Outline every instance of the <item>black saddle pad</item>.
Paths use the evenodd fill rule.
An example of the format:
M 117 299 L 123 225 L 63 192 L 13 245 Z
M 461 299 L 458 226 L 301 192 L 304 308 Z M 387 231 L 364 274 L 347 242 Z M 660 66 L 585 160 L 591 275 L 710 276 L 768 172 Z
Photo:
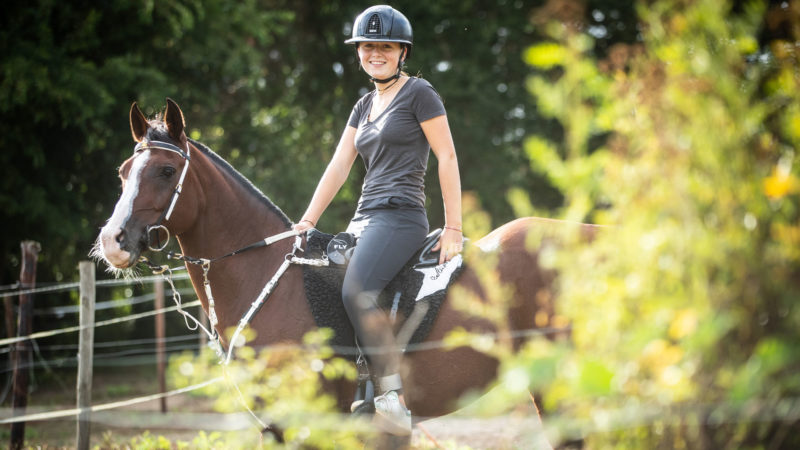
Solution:
M 341 294 L 345 267 L 337 265 L 322 267 L 305 265 L 303 269 L 304 286 L 312 314 L 318 326 L 331 328 L 335 334 L 330 343 L 340 354 L 355 354 L 355 333 L 342 303 Z M 446 295 L 446 290 L 433 293 L 419 300 L 415 299 L 423 283 L 424 273 L 414 269 L 414 264 L 419 262 L 413 257 L 378 297 L 379 306 L 389 314 L 395 309 L 397 323 L 403 323 L 412 313 L 416 306 L 424 302 L 428 307 L 427 311 L 408 342 L 409 346 L 423 341 L 431 330 Z M 308 231 L 306 248 L 303 257 L 308 258 L 321 258 L 333 236 L 313 229 Z M 463 263 L 452 275 L 450 283 L 457 279 L 464 268 Z

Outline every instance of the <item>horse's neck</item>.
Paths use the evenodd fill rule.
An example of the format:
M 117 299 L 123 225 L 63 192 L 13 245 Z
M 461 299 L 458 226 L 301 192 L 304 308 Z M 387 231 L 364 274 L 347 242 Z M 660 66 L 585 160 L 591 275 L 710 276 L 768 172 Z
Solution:
M 212 259 L 217 258 L 273 235 L 289 230 L 284 220 L 257 195 L 249 190 L 231 174 L 218 167 L 205 155 L 195 157 L 193 153 L 192 164 L 196 164 L 199 175 L 196 181 L 201 185 L 203 202 L 194 224 L 177 237 L 183 253 L 189 257 Z M 220 323 L 218 329 L 223 329 L 236 324 L 283 260 L 285 255 L 291 248 L 293 240 L 288 239 L 263 248 L 259 248 L 212 262 L 208 275 L 216 310 Z M 200 267 L 190 264 L 189 270 L 196 293 L 208 311 L 208 301 L 203 284 L 203 273 Z
M 270 208 L 267 200 L 247 187 L 235 175 L 220 167 L 206 154 L 198 150 L 192 153 L 192 165 L 197 165 L 197 176 L 193 181 L 199 184 L 202 198 L 195 223 L 179 236 L 183 251 L 197 257 L 214 258 L 269 236 L 289 230 L 284 220 L 274 208 Z

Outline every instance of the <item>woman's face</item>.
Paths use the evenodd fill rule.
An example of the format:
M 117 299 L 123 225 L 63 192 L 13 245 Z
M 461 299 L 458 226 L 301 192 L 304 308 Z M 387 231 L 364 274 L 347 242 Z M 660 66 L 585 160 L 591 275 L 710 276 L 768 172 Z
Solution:
M 358 47 L 358 53 L 361 65 L 368 74 L 374 78 L 383 79 L 391 77 L 396 73 L 401 55 L 403 51 L 400 43 L 394 42 L 363 42 Z

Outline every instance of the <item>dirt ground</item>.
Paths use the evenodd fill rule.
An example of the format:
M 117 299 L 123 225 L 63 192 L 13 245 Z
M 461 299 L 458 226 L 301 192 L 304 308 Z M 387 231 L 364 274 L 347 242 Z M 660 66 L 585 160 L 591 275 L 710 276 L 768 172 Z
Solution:
M 412 437 L 412 448 L 419 449 L 445 448 L 451 449 L 550 449 L 545 439 L 532 431 L 538 428 L 533 419 L 504 416 L 493 418 L 480 418 L 446 417 L 428 420 L 420 423 L 415 427 Z M 150 420 L 143 420 L 141 416 L 130 416 L 137 425 L 133 428 L 116 422 L 121 416 L 100 415 L 93 417 L 91 428 L 91 447 L 110 448 L 112 443 L 118 446 L 127 444 L 135 437 L 147 432 L 155 436 L 164 436 L 173 441 L 191 442 L 200 432 L 197 422 L 205 419 L 208 426 L 206 433 L 226 428 L 226 424 L 219 425 L 219 415 L 213 415 L 170 413 L 163 417 L 157 410 L 145 413 L 150 414 Z M 26 427 L 26 446 L 45 449 L 75 449 L 76 424 L 74 420 L 52 420 L 54 421 L 28 423 Z M 242 417 L 235 417 L 226 422 L 233 428 L 241 426 Z M 9 442 L 8 426 L 4 425 L 5 429 L 0 432 L 0 442 Z M 255 433 L 255 427 L 241 431 Z
M 214 400 L 189 394 L 180 394 L 167 399 L 168 414 L 160 413 L 160 401 L 156 400 L 107 411 L 92 413 L 91 446 L 105 448 L 124 447 L 133 438 L 141 435 L 146 431 L 155 436 L 164 436 L 173 441 L 191 442 L 201 431 L 244 432 L 256 431 L 248 413 L 220 414 L 213 411 Z M 512 412 L 493 417 L 479 418 L 456 414 L 422 421 L 414 429 L 411 447 L 423 449 L 437 448 L 458 449 L 527 449 L 550 448 L 543 434 L 538 432 L 540 425 L 533 409 L 522 406 Z M 139 367 L 95 376 L 91 403 L 95 405 L 153 394 L 158 391 L 153 369 Z M 76 446 L 76 422 L 74 417 L 26 423 L 26 447 L 46 449 L 70 449 Z M 65 379 L 45 386 L 39 386 L 30 396 L 27 414 L 75 408 L 75 380 Z M 10 425 L 1 425 L 0 430 L 0 445 L 10 442 Z M 4 404 L 0 410 L 0 418 L 11 416 L 9 405 Z

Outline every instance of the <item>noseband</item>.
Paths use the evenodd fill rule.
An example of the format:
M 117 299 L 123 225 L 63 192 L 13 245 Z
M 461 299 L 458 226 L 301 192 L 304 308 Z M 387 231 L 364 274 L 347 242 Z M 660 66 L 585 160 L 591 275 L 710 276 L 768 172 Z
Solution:
M 168 229 L 161 223 L 166 220 L 169 220 L 182 189 L 182 185 L 188 170 L 190 159 L 190 148 L 187 141 L 186 151 L 172 144 L 161 141 L 153 141 L 143 140 L 136 145 L 134 149 L 134 153 L 138 153 L 145 150 L 156 149 L 170 151 L 178 154 L 186 160 L 185 164 L 177 184 L 173 192 L 168 208 L 164 210 L 159 218 L 154 224 L 147 227 L 148 243 L 148 248 L 153 251 L 161 251 L 167 246 L 170 236 Z M 162 244 L 158 234 L 162 229 L 167 235 L 166 241 Z M 154 247 L 151 243 L 151 233 L 155 231 L 157 244 Z

